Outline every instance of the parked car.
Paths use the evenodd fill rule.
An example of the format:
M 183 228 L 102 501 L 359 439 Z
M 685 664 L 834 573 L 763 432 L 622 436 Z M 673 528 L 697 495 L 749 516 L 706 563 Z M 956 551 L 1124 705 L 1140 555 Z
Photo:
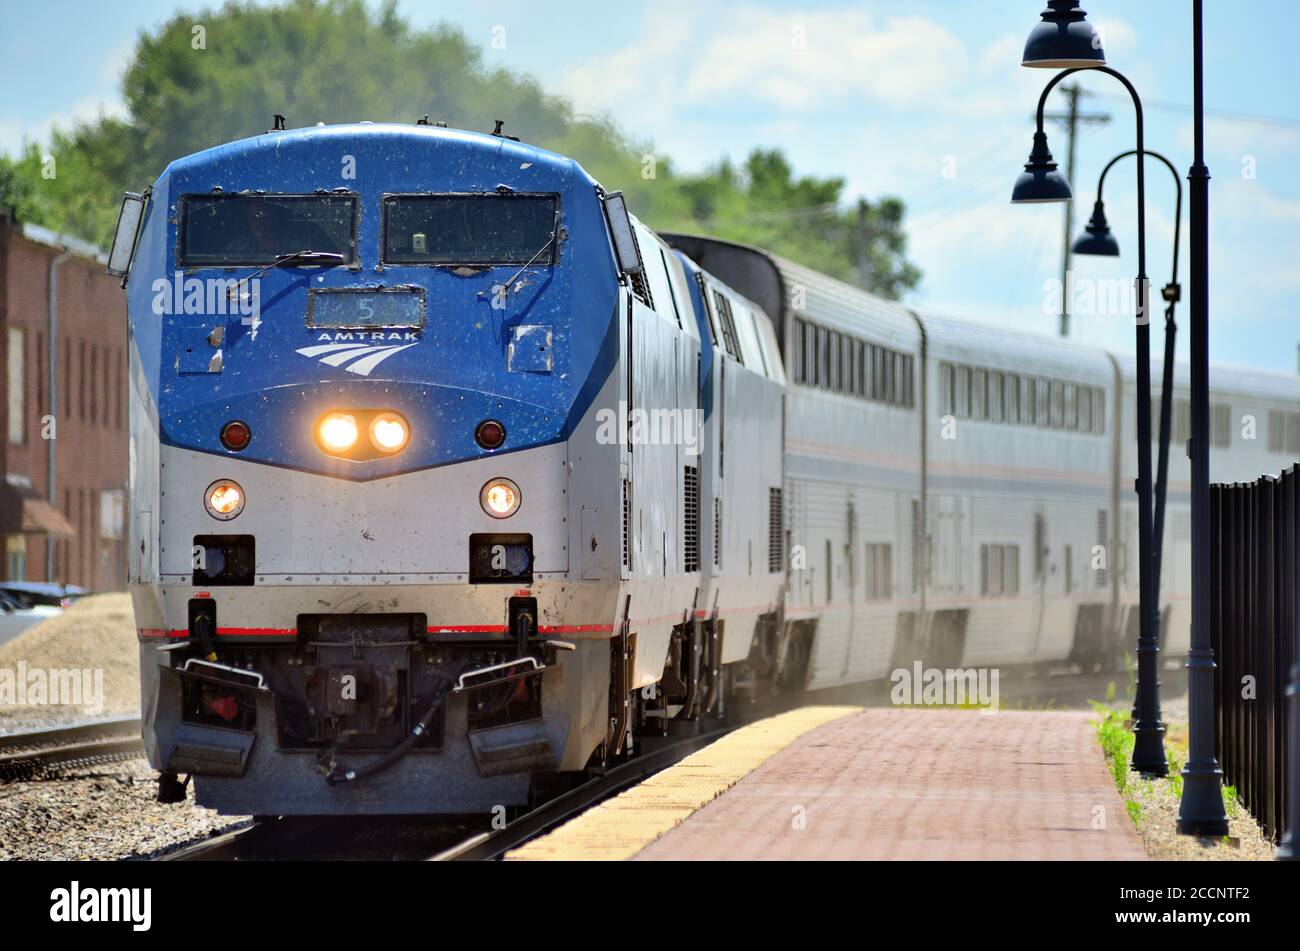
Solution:
M 0 592 L 7 595 L 26 607 L 47 606 L 66 608 L 74 601 L 89 594 L 86 590 L 76 585 L 62 585 L 54 583 L 21 581 L 0 581 Z
M 4 588 L 0 586 L 0 644 L 7 642 L 31 627 L 47 619 L 61 614 L 64 608 L 58 604 L 29 604 L 13 596 Z

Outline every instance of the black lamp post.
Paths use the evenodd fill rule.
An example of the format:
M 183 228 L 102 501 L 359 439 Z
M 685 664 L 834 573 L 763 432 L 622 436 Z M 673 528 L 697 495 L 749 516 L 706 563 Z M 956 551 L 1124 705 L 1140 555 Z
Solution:
M 1147 775 L 1167 775 L 1168 767 L 1163 745 L 1164 726 L 1160 719 L 1157 674 L 1159 653 L 1157 595 L 1154 584 L 1150 393 L 1150 317 L 1146 263 L 1145 202 L 1145 162 L 1137 162 L 1138 241 L 1137 316 L 1137 424 L 1138 450 L 1140 635 L 1137 649 L 1139 673 L 1137 718 L 1132 729 L 1136 740 L 1131 768 Z M 1143 106 L 1136 90 L 1124 75 L 1106 66 L 1101 41 L 1075 0 L 1051 0 L 1027 42 L 1021 64 L 1029 67 L 1064 68 L 1043 89 L 1036 115 L 1037 128 L 1030 160 L 1015 187 L 1012 200 L 1016 203 L 1070 200 L 1070 189 L 1051 160 L 1044 131 L 1044 109 L 1048 95 L 1065 77 L 1085 69 L 1100 71 L 1118 80 L 1131 95 L 1136 115 L 1136 154 L 1145 155 Z
M 1188 655 L 1189 687 L 1189 759 L 1182 773 L 1184 782 L 1178 824 L 1179 833 L 1210 836 L 1227 834 L 1228 826 L 1221 793 L 1222 774 L 1214 751 L 1214 658 L 1210 628 L 1211 532 L 1210 515 L 1208 343 L 1209 225 L 1209 171 L 1204 158 L 1203 29 L 1202 0 L 1193 0 L 1195 151 L 1194 163 L 1190 171 L 1190 277 L 1191 437 L 1192 603 L 1191 644 Z

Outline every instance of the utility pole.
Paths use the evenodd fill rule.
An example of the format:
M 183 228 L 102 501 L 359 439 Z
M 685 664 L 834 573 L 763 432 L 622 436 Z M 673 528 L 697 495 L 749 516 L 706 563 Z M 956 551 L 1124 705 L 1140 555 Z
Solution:
M 1079 111 L 1079 100 L 1089 93 L 1076 83 L 1069 85 L 1061 85 L 1060 90 L 1067 98 L 1069 105 L 1068 111 L 1061 113 L 1048 113 L 1043 117 L 1059 123 L 1066 129 L 1068 138 L 1066 179 L 1071 183 L 1075 182 L 1076 132 L 1079 124 L 1107 124 L 1110 120 L 1110 115 L 1102 113 L 1083 113 Z M 1069 337 L 1069 275 L 1071 266 L 1073 235 L 1073 202 L 1064 202 L 1064 233 L 1062 267 L 1062 311 L 1060 317 L 1060 337 Z
M 870 258 L 870 243 L 869 208 L 866 199 L 859 199 L 857 210 L 857 218 L 856 263 L 860 286 L 865 290 L 872 290 L 872 270 Z

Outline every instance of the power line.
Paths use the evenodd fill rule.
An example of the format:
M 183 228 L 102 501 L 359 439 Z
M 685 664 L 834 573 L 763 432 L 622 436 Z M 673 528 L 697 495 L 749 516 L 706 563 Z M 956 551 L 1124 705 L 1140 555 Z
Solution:
M 1300 119 L 1272 116 L 1228 110 L 1205 109 L 1205 115 L 1217 118 L 1246 123 L 1250 123 L 1287 128 L 1300 128 Z M 1143 107 L 1190 113 L 1194 110 L 1190 105 L 1170 101 L 1144 100 Z M 1129 97 L 1114 93 L 1096 93 L 1101 97 L 1129 102 Z

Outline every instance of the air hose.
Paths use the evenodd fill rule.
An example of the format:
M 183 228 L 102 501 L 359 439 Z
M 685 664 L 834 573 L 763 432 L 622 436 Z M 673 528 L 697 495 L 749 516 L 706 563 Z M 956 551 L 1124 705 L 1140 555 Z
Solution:
M 439 691 L 435 690 L 435 696 L 428 709 L 412 729 L 411 733 L 390 751 L 380 758 L 358 767 L 350 767 L 332 760 L 325 776 L 326 783 L 332 785 L 360 780 L 385 771 L 393 766 L 413 749 L 427 733 L 446 696 L 446 690 Z M 459 674 L 459 670 L 450 675 L 446 685 Z
M 331 785 L 363 779 L 385 771 L 394 765 L 415 747 L 430 727 L 445 695 L 440 695 L 432 703 L 422 718 L 417 722 L 409 735 L 392 750 L 378 759 L 359 767 L 347 767 L 334 760 L 325 776 L 326 781 Z

